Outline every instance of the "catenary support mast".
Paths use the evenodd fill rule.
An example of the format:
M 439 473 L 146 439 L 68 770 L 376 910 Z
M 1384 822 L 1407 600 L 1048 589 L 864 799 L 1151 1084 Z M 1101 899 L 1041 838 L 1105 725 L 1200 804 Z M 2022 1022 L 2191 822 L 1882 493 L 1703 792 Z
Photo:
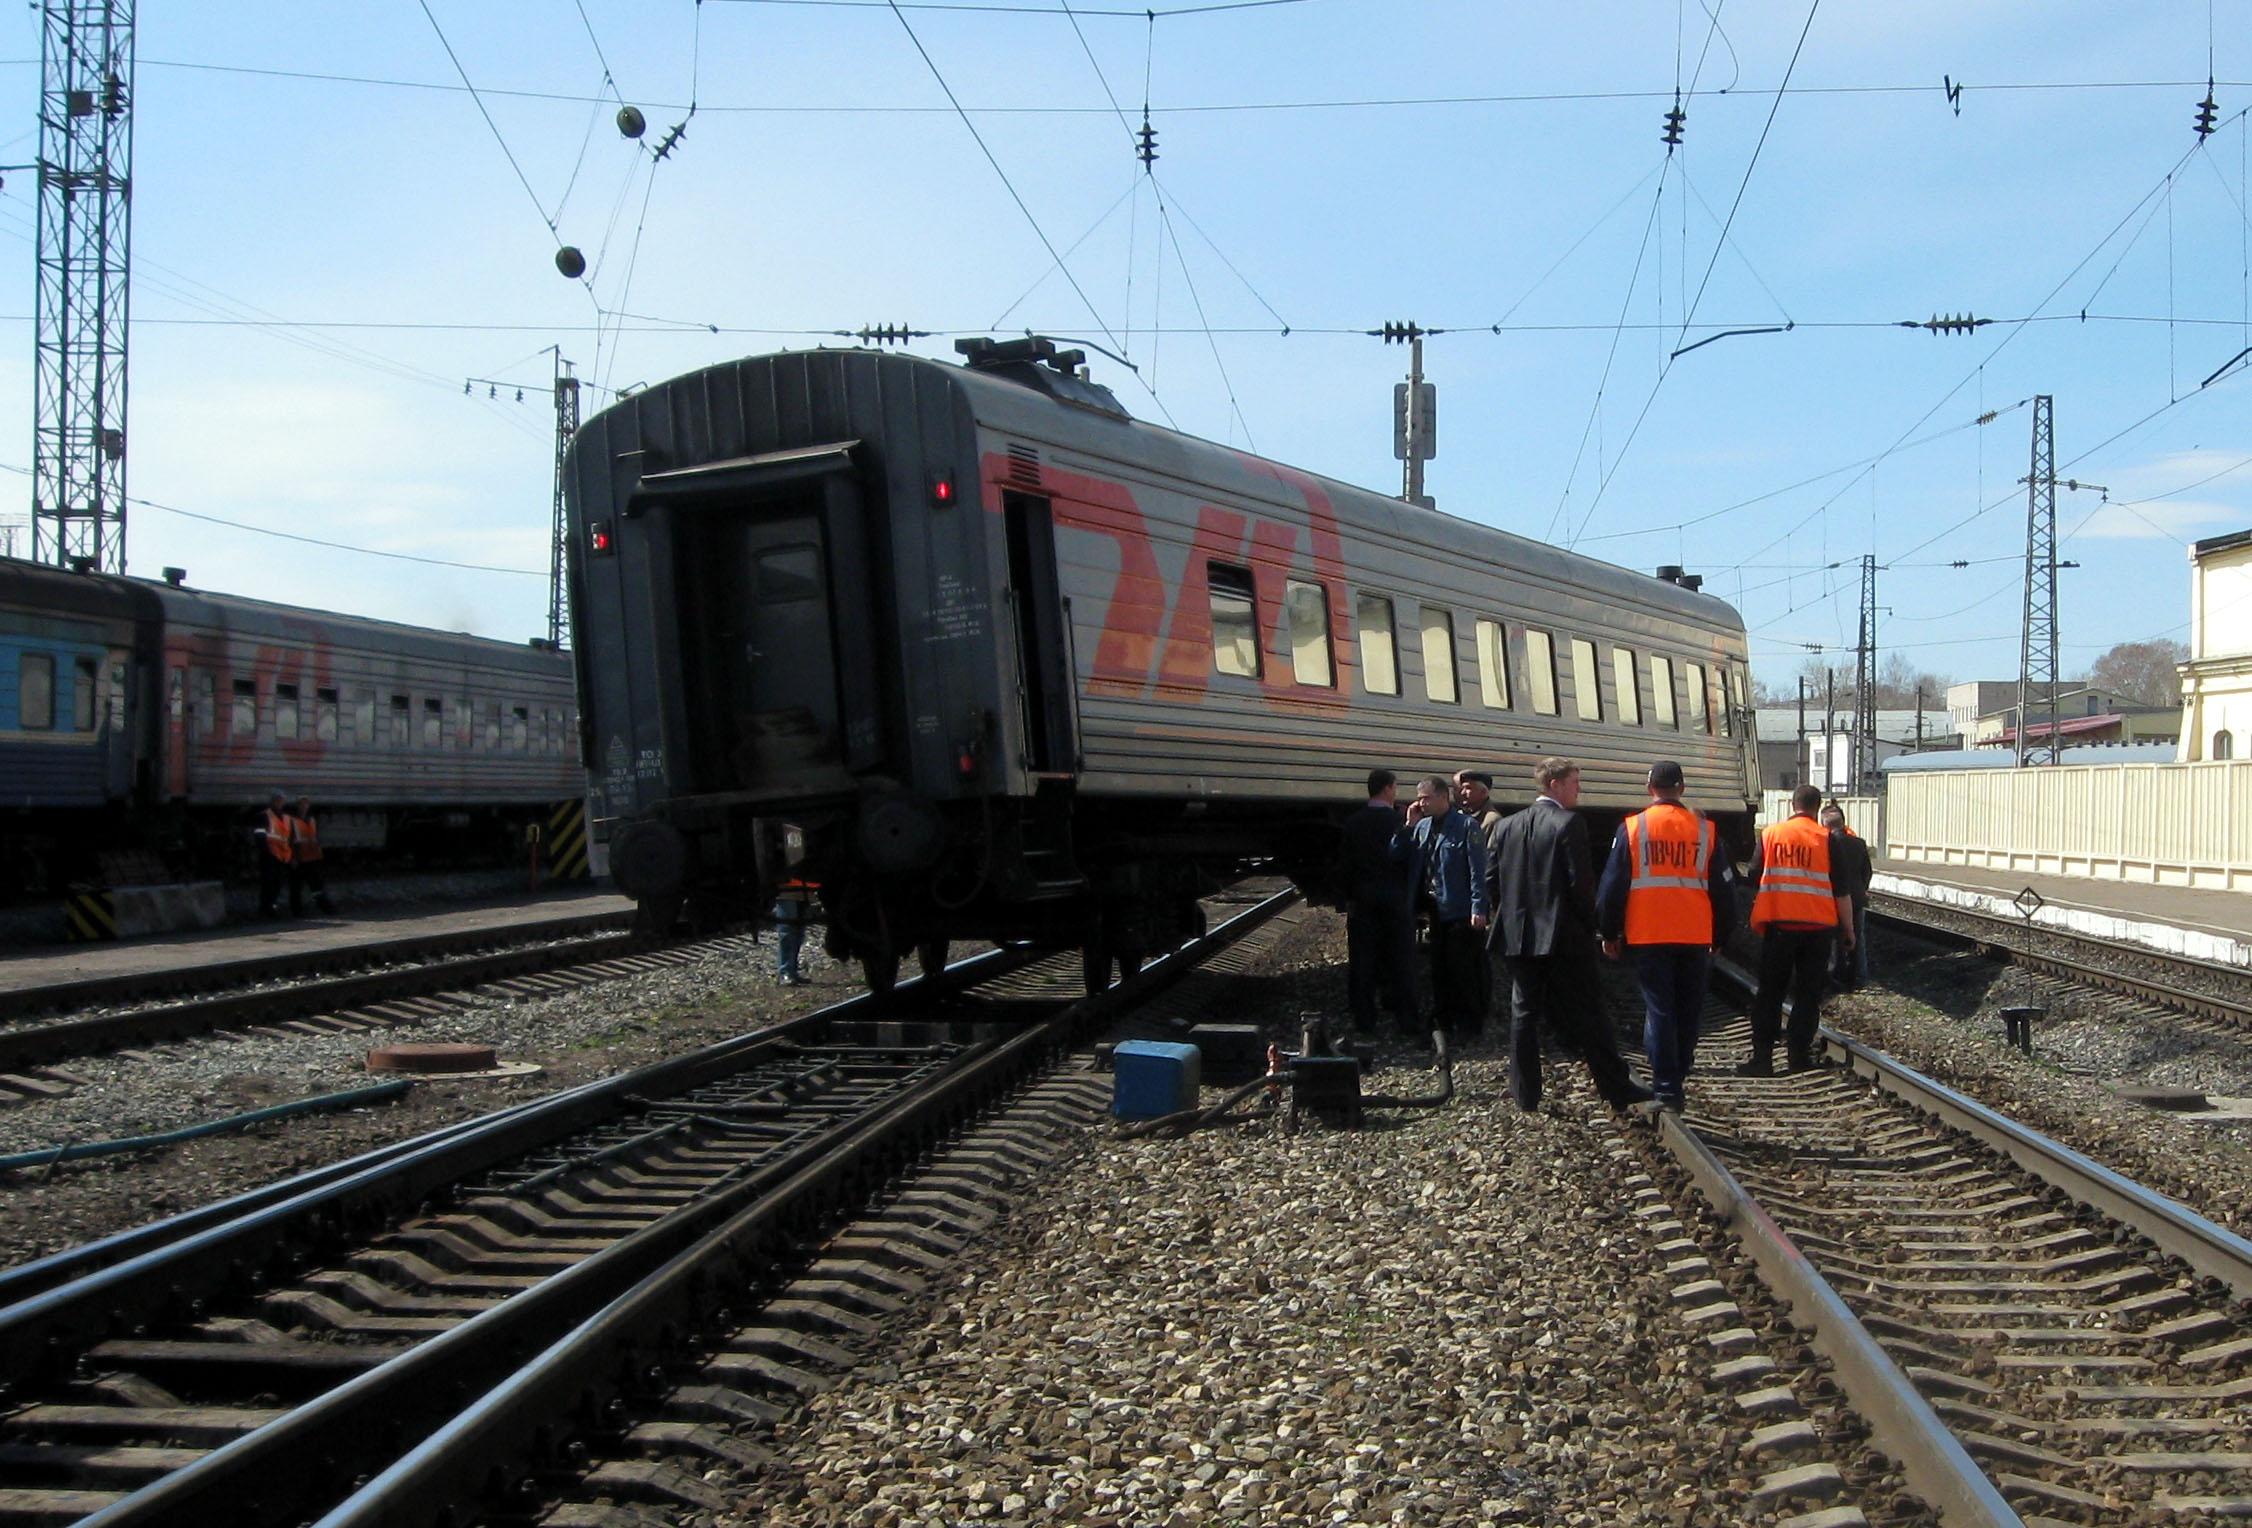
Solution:
M 127 350 L 134 29 L 134 0 L 44 0 L 36 245 L 33 555 L 39 561 L 123 572 L 126 552 Z
M 2015 759 L 2019 765 L 2056 763 L 2060 752 L 2058 697 L 2059 612 L 2058 608 L 2052 396 L 2038 394 L 2033 400 L 2031 463 L 2028 477 L 2029 503 Z M 2029 742 L 2037 705 L 2046 721 L 2047 730 L 2038 746 Z

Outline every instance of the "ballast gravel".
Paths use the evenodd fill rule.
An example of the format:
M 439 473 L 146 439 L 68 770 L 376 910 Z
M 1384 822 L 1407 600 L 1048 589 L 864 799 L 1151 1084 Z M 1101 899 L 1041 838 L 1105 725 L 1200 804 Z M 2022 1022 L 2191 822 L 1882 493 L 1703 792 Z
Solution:
M 790 989 L 774 981 L 772 942 L 536 998 L 479 993 L 469 1005 L 423 1022 L 354 1034 L 212 1036 L 172 1045 L 150 1059 L 80 1058 L 66 1068 L 86 1083 L 63 1096 L 0 1110 L 0 1154 L 149 1134 L 386 1080 L 365 1067 L 369 1048 L 399 1042 L 470 1041 L 494 1045 L 503 1060 L 535 1062 L 542 1070 L 520 1078 L 421 1080 L 399 1101 L 332 1114 L 302 1116 L 150 1151 L 0 1172 L 0 1266 L 21 1262 L 482 1113 L 708 1043 L 852 996 L 861 989 L 857 968 L 838 966 L 809 939 L 800 961 L 810 984 Z
M 1507 1102 L 1501 1063 L 1480 1059 L 1458 1066 L 1459 1097 L 1445 1111 L 1379 1118 L 1357 1134 L 1314 1128 L 1289 1138 L 1276 1123 L 1173 1141 L 1126 1141 L 1100 1131 L 953 1274 L 919 1326 L 779 1427 L 774 1463 L 749 1485 L 739 1524 L 887 1527 L 911 1524 L 1376 1524 L 1737 1525 L 1776 1522 L 1815 1505 L 1803 1500 L 1778 1509 L 1751 1499 L 1758 1478 L 1791 1461 L 1759 1460 L 1748 1451 L 1751 1418 L 1712 1373 L 1720 1357 L 1688 1319 L 1604 1143 L 1617 1127 L 1576 1077 L 1545 1112 L 1524 1116 Z M 1428 1080 L 1389 1073 L 1374 1085 L 1413 1093 Z
M 2053 987 L 1969 951 L 1881 934 L 1874 944 L 1876 979 L 1862 991 L 1833 997 L 1824 1007 L 1824 1021 L 2242 1234 L 2252 1234 L 2252 1209 L 2244 1190 L 2252 1180 L 2252 1119 L 2160 1111 L 2122 1098 L 2117 1088 L 2145 1084 L 2191 1087 L 2218 1095 L 2252 1096 L 2252 1045 L 2202 1034 L 2158 1017 L 2115 1017 L 2109 998 L 2092 992 L 2079 1004 L 2053 996 Z M 2032 1056 L 2006 1044 L 2002 1005 L 2039 1000 L 2052 1014 L 2035 1028 Z

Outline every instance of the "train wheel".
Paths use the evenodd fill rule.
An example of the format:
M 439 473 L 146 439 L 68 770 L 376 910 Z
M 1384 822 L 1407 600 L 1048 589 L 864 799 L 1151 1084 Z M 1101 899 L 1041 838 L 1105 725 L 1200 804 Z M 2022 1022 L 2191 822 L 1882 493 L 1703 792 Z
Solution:
M 934 977 L 942 973 L 947 964 L 950 951 L 949 940 L 938 939 L 925 942 L 917 946 L 917 958 L 921 972 L 926 977 Z
M 889 995 L 895 988 L 899 971 L 900 959 L 895 949 L 861 955 L 861 964 L 865 982 L 870 992 L 880 997 Z
M 634 920 L 634 933 L 647 938 L 662 938 L 672 934 L 683 910 L 683 897 L 677 892 L 667 896 L 653 896 L 637 903 Z

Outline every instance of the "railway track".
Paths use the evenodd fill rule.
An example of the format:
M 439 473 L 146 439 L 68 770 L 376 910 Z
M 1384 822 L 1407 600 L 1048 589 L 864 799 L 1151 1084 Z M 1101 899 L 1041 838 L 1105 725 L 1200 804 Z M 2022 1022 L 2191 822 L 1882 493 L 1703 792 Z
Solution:
M 1871 896 L 1870 916 L 1923 938 L 1970 945 L 2042 977 L 2074 987 L 2108 993 L 2192 1022 L 2197 1031 L 2238 1042 L 2252 1038 L 2252 974 L 2142 946 L 2033 925 L 2023 919 L 1878 893 Z M 2123 1016 L 2145 1016 L 2131 1010 Z
M 1078 958 L 995 950 L 880 999 L 864 996 L 781 1025 L 424 1137 L 253 1195 L 1 1274 L 0 1524 L 353 1521 L 438 1524 L 494 1513 L 521 1516 L 545 1495 L 658 1493 L 691 1500 L 695 1472 L 649 1458 L 652 1451 L 743 1462 L 723 1423 L 772 1414 L 916 1281 L 918 1268 L 978 1228 L 980 1195 L 1028 1157 L 1010 1138 L 968 1135 L 997 1103 L 1084 1109 L 1087 1095 L 1038 1080 L 1087 1024 L 1140 1004 L 1208 961 L 1223 966 L 1293 898 L 1272 896 L 1107 994 L 1083 999 Z M 889 1185 L 874 1231 L 836 1233 Z
M 1661 1116 L 1657 1136 L 1672 1164 L 1718 1212 L 1706 1233 L 1714 1259 L 1747 1253 L 1872 1429 L 1875 1441 L 1948 1525 L 2204 1522 L 2252 1515 L 2252 1242 L 1854 1041 L 1824 1030 L 1829 1067 L 1770 1079 L 1736 1079 L 1727 1069 L 1746 1052 L 1747 1023 L 1715 1003 L 1687 1118 Z
M 0 1027 L 0 1106 L 68 1093 L 80 1083 L 68 1066 L 76 1058 L 114 1052 L 126 1054 L 216 1034 L 249 1031 L 307 1035 L 370 1032 L 418 1023 L 451 1011 L 477 995 L 544 996 L 580 985 L 687 964 L 716 953 L 750 950 L 753 941 L 741 935 L 663 945 L 623 932 L 586 932 L 574 918 L 567 931 L 542 925 L 532 937 L 517 936 L 498 946 L 489 932 L 470 953 L 448 953 L 446 941 L 435 954 L 420 940 L 413 953 L 383 946 L 385 963 L 336 975 L 311 975 L 294 981 L 269 971 L 263 978 L 275 983 L 115 1011 Z

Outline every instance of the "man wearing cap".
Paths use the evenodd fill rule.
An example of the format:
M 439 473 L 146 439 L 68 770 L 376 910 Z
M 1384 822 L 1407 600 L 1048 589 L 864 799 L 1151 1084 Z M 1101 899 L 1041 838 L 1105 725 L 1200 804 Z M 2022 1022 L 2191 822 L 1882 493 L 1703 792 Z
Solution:
M 1802 783 L 1792 794 L 1793 816 L 1762 831 L 1760 853 L 1753 867 L 1754 898 L 1750 922 L 1762 939 L 1757 989 L 1751 1009 L 1752 1053 L 1738 1075 L 1773 1076 L 1773 1050 L 1782 1026 L 1781 1010 L 1787 988 L 1792 1004 L 1787 1045 L 1788 1068 L 1796 1073 L 1822 1064 L 1814 1050 L 1822 998 L 1834 941 L 1842 941 L 1849 952 L 1854 944 L 1850 890 L 1840 854 L 1833 849 L 1833 834 L 1814 817 L 1823 797 L 1818 786 Z
M 1677 761 L 1654 763 L 1646 780 L 1651 807 L 1625 820 L 1618 831 L 1597 893 L 1597 919 L 1604 952 L 1611 959 L 1631 958 L 1645 1004 L 1644 1052 L 1651 1069 L 1654 1098 L 1659 1108 L 1680 1111 L 1692 1062 L 1713 952 L 1725 941 L 1733 913 L 1732 869 L 1721 849 L 1716 825 L 1682 803 L 1686 779 Z

